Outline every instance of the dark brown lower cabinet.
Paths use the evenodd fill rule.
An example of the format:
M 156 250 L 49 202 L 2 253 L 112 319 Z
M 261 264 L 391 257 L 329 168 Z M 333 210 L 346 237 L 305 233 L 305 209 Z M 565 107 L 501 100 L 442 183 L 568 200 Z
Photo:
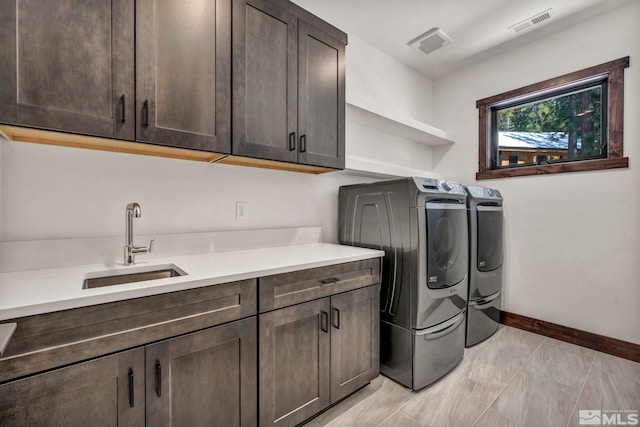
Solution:
M 313 301 L 259 315 L 260 328 L 260 426 L 272 425 L 283 426 L 295 425 L 314 415 L 330 404 L 330 341 L 328 319 L 330 307 L 330 297 Z
M 365 385 L 379 375 L 379 287 L 375 285 L 261 314 L 259 318 L 260 359 L 260 386 L 259 393 L 261 426 L 294 426 L 309 418 Z
M 0 425 L 6 426 L 145 426 L 145 399 L 144 348 L 139 348 L 60 369 L 5 384 L 0 386 Z
M 333 403 L 347 396 L 365 385 L 379 374 L 379 286 L 371 286 L 331 297 L 332 322 L 331 335 L 331 399 Z
M 146 426 L 257 426 L 257 329 L 255 316 L 135 349 L 0 385 L 0 426 L 101 426 L 116 426 L 139 427 Z
M 253 317 L 146 346 L 146 410 L 147 426 L 162 426 L 255 426 L 257 422 L 257 343 L 256 318 Z
M 379 296 L 380 260 L 372 259 L 268 276 L 260 279 L 260 299 L 255 279 L 188 290 L 16 319 L 18 329 L 7 352 L 0 360 L 0 370 L 5 382 L 0 384 L 0 426 L 106 426 L 176 426 L 295 426 L 367 384 L 379 374 Z M 68 327 L 70 319 L 85 319 L 85 323 L 76 328 Z M 256 316 L 258 305 L 263 312 Z

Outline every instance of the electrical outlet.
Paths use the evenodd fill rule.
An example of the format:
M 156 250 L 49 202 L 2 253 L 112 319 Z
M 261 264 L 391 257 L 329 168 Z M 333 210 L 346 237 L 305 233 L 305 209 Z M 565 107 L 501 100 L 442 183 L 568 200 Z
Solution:
M 236 220 L 239 221 L 243 221 L 248 219 L 248 202 L 244 201 L 237 201 L 236 204 Z

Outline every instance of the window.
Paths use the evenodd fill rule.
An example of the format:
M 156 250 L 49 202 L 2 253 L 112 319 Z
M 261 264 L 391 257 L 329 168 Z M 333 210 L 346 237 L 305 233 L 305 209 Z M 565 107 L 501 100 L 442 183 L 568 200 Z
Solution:
M 617 60 L 477 101 L 476 105 L 479 110 L 479 170 L 476 177 L 482 179 L 628 167 L 628 158 L 623 157 L 623 121 L 624 69 L 629 66 L 629 56 Z

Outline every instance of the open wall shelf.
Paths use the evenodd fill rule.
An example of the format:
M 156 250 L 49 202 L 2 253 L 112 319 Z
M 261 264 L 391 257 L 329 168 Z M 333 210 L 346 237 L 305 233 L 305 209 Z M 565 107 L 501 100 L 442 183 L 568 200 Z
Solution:
M 351 97 L 346 102 L 349 118 L 360 124 L 376 129 L 382 132 L 398 136 L 427 145 L 434 146 L 453 144 L 454 142 L 445 131 L 410 117 L 383 108 L 375 104 L 364 99 L 360 99 Z

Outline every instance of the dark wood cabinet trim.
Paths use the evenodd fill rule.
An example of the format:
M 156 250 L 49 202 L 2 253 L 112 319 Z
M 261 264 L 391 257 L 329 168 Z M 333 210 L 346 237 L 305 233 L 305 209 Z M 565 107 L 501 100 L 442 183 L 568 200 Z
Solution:
M 588 160 L 564 163 L 551 164 L 547 165 L 526 166 L 515 168 L 511 168 L 492 170 L 476 173 L 476 179 L 480 180 L 511 177 L 552 174 L 571 172 L 590 171 L 604 170 L 620 168 L 628 168 L 629 159 L 626 157 L 615 158 L 592 160 Z
M 541 320 L 525 316 L 504 311 L 501 311 L 500 322 L 503 324 L 577 345 L 630 360 L 636 362 L 640 362 L 640 345 L 625 341 L 596 334 Z
M 476 107 L 479 108 L 482 106 L 493 105 L 504 101 L 513 99 L 528 94 L 553 88 L 601 74 L 606 74 L 616 69 L 623 69 L 629 67 L 629 56 L 618 59 L 570 73 L 526 86 L 489 97 L 481 99 L 476 102 Z
M 629 56 L 550 79 L 476 101 L 476 106 L 479 111 L 479 155 L 477 180 L 512 177 L 598 170 L 628 167 L 628 157 L 623 157 L 624 79 L 624 69 L 629 67 Z M 604 159 L 576 161 L 543 165 L 515 167 L 509 168 L 491 169 L 491 111 L 492 107 L 510 100 L 536 93 L 554 89 L 575 82 L 599 75 L 608 75 L 609 106 L 608 119 L 608 158 Z

